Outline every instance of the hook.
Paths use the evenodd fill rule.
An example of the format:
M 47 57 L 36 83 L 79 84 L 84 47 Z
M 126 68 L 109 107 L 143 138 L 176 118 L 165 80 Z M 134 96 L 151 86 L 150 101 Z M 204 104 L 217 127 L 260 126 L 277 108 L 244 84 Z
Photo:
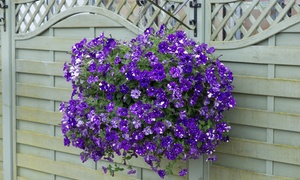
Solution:
M 188 29 L 190 30 L 194 30 L 195 28 L 196 27 L 191 27 L 187 25 L 176 17 L 174 16 L 177 14 L 173 14 L 166 10 L 162 7 L 158 5 L 154 2 L 151 0 L 149 0 L 150 3 L 158 8 L 162 11 L 164 12 L 180 23 L 182 25 Z M 136 1 L 139 6 L 143 5 L 144 2 L 146 5 L 147 1 L 148 0 L 136 0 Z M 179 10 L 178 11 L 184 6 L 185 5 L 181 5 Z M 186 3 L 189 1 L 187 0 L 186 0 L 185 4 Z

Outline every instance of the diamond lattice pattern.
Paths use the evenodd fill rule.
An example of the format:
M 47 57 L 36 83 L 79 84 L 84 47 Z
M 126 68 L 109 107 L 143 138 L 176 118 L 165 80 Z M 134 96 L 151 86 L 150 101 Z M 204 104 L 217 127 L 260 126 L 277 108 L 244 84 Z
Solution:
M 299 1 L 295 0 L 255 0 L 251 1 L 237 1 L 229 3 L 212 3 L 212 11 L 211 15 L 212 19 L 212 30 L 211 41 L 233 41 L 238 40 L 249 37 L 262 32 L 275 25 L 296 15 L 300 13 Z
M 137 26 L 142 29 L 149 27 L 153 27 L 156 31 L 162 23 L 165 23 L 169 28 L 172 27 L 184 29 L 178 22 L 162 11 L 148 2 L 145 6 L 138 6 L 135 0 L 40 0 L 21 4 L 16 4 L 16 34 L 22 34 L 34 31 L 35 30 L 60 13 L 74 7 L 93 6 L 105 8 L 118 14 Z M 155 0 L 158 4 L 166 9 L 170 9 L 170 7 L 175 7 L 174 9 L 180 5 L 180 3 L 170 2 L 163 0 Z M 186 13 L 182 9 L 176 16 L 176 18 L 185 22 L 186 24 Z

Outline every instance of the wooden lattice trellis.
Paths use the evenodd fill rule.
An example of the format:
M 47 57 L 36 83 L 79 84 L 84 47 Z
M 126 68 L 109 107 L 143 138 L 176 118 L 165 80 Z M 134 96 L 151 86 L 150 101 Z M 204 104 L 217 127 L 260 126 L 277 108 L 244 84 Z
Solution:
M 162 11 L 158 8 L 152 5 L 148 2 L 145 6 L 138 6 L 135 0 L 23 0 L 16 4 L 16 34 L 22 34 L 34 31 L 40 27 L 52 18 L 61 13 L 70 9 L 77 7 L 99 7 L 104 8 L 113 12 L 119 15 L 133 24 L 137 26 L 142 29 L 152 26 L 156 31 L 162 23 L 166 24 L 168 28 L 174 28 L 178 29 L 181 25 L 167 14 Z M 156 2 L 159 6 L 163 7 L 167 10 L 172 7 L 175 9 L 182 3 L 181 1 L 171 2 L 173 1 L 156 0 Z M 187 21 L 187 15 L 182 9 L 176 16 L 176 18 L 183 21 Z
M 222 1 L 217 0 L 212 2 L 211 10 L 212 23 L 211 30 L 212 28 L 211 41 L 233 41 L 243 39 L 257 34 L 267 30 L 273 27 L 282 22 L 291 18 L 295 18 L 299 17 L 300 12 L 299 3 L 297 0 L 291 0 L 287 1 L 281 0 L 264 0 L 242 1 L 238 0 Z

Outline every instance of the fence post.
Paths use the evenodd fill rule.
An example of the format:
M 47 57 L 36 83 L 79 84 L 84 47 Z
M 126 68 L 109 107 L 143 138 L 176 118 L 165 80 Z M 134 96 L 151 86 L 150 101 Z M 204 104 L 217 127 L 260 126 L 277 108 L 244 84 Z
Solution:
M 190 1 L 187 5 L 186 11 L 188 19 L 188 24 L 189 22 L 189 21 L 194 20 L 194 12 L 196 9 L 197 13 L 197 21 L 195 27 L 197 28 L 196 31 L 197 36 L 194 36 L 194 30 L 192 30 L 188 31 L 188 37 L 192 38 L 198 43 L 206 42 L 205 41 L 205 35 L 206 31 L 205 22 L 205 13 L 206 9 L 205 0 L 197 0 L 197 3 L 200 4 L 201 7 L 196 8 L 190 7 L 190 3 L 194 4 L 194 2 L 195 1 L 191 0 Z M 194 26 L 192 25 L 190 24 L 190 26 Z
M 188 171 L 189 169 L 188 176 L 188 180 L 209 180 L 209 163 L 204 159 L 206 159 L 205 156 L 202 156 L 202 157 L 196 160 L 192 159 L 189 160 L 188 165 Z
M 210 4 L 210 0 L 196 0 L 198 1 L 196 2 L 201 4 L 201 8 L 197 8 L 197 25 L 196 23 L 197 29 L 197 37 L 194 37 L 194 32 L 193 30 L 189 31 L 188 35 L 189 37 L 194 39 L 197 43 L 209 43 L 210 39 L 211 29 L 211 20 L 210 13 L 211 9 Z M 189 171 L 188 176 L 188 180 L 209 180 L 209 164 L 206 160 L 205 156 L 202 156 L 200 159 L 196 160 L 191 159 L 188 163 L 188 167 Z M 186 11 L 188 16 L 188 20 L 190 20 L 194 19 L 194 9 L 189 7 L 188 3 L 187 6 Z
M 5 9 L 1 9 L 3 16 L 5 15 L 4 23 L 6 24 L 1 26 L 1 47 L 2 69 L 2 112 L 3 146 L 3 179 L 7 180 L 11 180 L 16 179 L 16 175 L 15 168 L 16 164 L 15 157 L 15 136 L 15 107 L 15 92 L 14 88 L 15 76 L 13 69 L 14 59 L 14 50 L 13 48 L 14 40 L 13 36 L 15 31 L 14 24 L 14 1 L 6 0 L 6 5 L 9 6 Z

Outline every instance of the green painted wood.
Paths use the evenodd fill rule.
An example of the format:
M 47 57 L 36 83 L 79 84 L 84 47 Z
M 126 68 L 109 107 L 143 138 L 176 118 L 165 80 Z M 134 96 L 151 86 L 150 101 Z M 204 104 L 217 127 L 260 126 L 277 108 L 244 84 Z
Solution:
M 224 64 L 229 67 L 232 72 L 233 72 L 234 76 L 240 75 L 243 76 L 250 76 L 267 77 L 268 75 L 268 66 L 265 64 L 246 63 L 242 62 L 231 62 L 223 61 Z
M 266 171 L 265 160 L 254 158 L 243 156 L 237 156 L 233 154 L 229 154 L 219 153 L 219 151 L 217 148 L 217 154 L 216 152 L 217 157 L 217 161 L 212 163 L 215 165 L 227 167 L 237 169 L 252 171 L 252 172 L 265 173 Z
M 93 14 L 83 14 L 81 15 L 75 15 L 65 19 L 59 22 L 52 27 L 57 28 L 73 28 L 71 29 L 78 27 L 82 28 L 87 27 L 123 27 L 123 26 L 115 21 L 114 21 L 109 18 L 104 16 L 100 16 Z
M 300 131 L 298 132 L 294 132 L 278 130 L 274 130 L 274 143 L 279 144 L 289 145 L 292 146 L 296 146 L 300 147 L 300 141 L 297 141 L 297 139 L 298 139 L 300 135 Z
M 298 35 L 299 32 L 289 32 L 287 33 L 283 32 L 276 35 L 276 43 L 277 41 L 276 45 L 279 46 L 293 46 L 297 47 L 298 46 L 299 48 L 300 44 L 300 37 Z
M 298 59 L 298 54 L 294 52 L 300 52 L 300 47 L 286 47 L 286 48 L 275 46 L 249 46 L 249 47 L 227 50 L 217 49 L 216 53 L 214 54 L 217 56 L 222 55 L 220 59 L 225 61 L 234 62 L 254 63 L 259 64 L 268 64 L 289 65 L 300 65 L 300 61 Z
M 54 157 L 54 151 L 49 149 L 41 148 L 36 147 L 23 144 L 18 144 L 17 149 L 18 147 L 18 152 L 24 154 L 32 155 L 35 156 L 48 159 L 53 159 Z
M 62 70 L 63 64 L 64 63 L 49 62 L 45 62 L 28 60 L 24 60 L 18 59 L 16 62 L 16 71 L 19 72 L 34 74 L 50 75 L 57 76 L 62 76 L 63 74 Z M 66 60 L 67 62 L 67 59 Z
M 83 39 L 84 35 L 83 33 L 82 38 L 64 38 L 46 37 L 38 36 L 28 40 L 16 41 L 16 48 L 23 49 L 28 49 L 54 51 L 62 51 L 66 52 L 70 51 L 72 46 L 76 43 L 81 41 Z
M 294 165 L 282 163 L 274 162 L 274 175 L 279 176 L 288 177 L 294 179 L 299 180 L 300 176 L 299 165 Z
M 228 179 L 233 180 L 237 179 L 244 180 L 293 180 L 293 178 L 281 177 L 280 176 L 266 175 L 264 174 L 251 171 L 247 171 L 235 168 L 229 168 L 222 166 L 213 165 L 212 167 L 211 165 L 210 176 L 210 180 L 215 180 Z
M 87 162 L 83 163 L 82 162 L 80 158 L 79 154 L 71 154 L 69 153 L 56 151 L 55 155 L 56 159 L 56 161 L 67 163 L 80 166 L 91 169 L 96 169 L 96 163 L 92 160 L 91 159 L 86 161 Z
M 300 73 L 299 68 L 300 66 L 288 66 L 276 65 L 275 68 L 275 78 L 280 78 L 296 80 L 300 80 Z
M 283 32 L 288 32 L 286 33 L 290 32 L 292 33 L 299 32 L 300 32 L 300 24 L 296 24 L 282 31 Z
M 1 26 L 1 61 L 2 69 L 1 73 L 3 78 L 1 79 L 2 99 L 2 118 L 3 136 L 3 140 L 1 143 L 3 146 L 3 161 L 6 163 L 1 163 L 3 166 L 3 179 L 16 179 L 16 174 L 15 167 L 16 161 L 15 136 L 14 132 L 15 126 L 15 98 L 14 99 L 15 91 L 15 75 L 14 71 L 15 67 L 14 60 L 14 55 L 15 49 L 13 41 L 14 33 L 14 27 L 15 25 L 13 20 L 15 16 L 14 8 L 8 8 L 4 10 L 6 15 L 4 20 L 6 24 L 6 30 L 5 32 L 3 26 Z M 14 1 L 6 1 L 6 5 L 9 7 L 14 7 Z
M 262 110 L 267 110 L 267 97 L 265 96 L 256 95 L 246 94 L 234 93 L 234 96 L 236 100 L 236 106 L 239 107 L 255 109 Z
M 234 93 L 237 100 L 237 108 L 227 113 L 226 117 L 232 124 L 231 136 L 233 137 L 230 143 L 223 144 L 218 150 L 219 159 L 209 170 L 211 179 L 249 179 L 268 180 L 273 179 L 278 180 L 289 179 L 282 176 L 294 178 L 298 176 L 296 168 L 299 168 L 299 143 L 294 141 L 300 132 L 299 121 L 300 117 L 299 110 L 299 76 L 299 37 L 295 37 L 299 31 L 299 25 L 294 25 L 275 35 L 269 32 L 266 39 L 256 36 L 248 41 L 240 41 L 236 43 L 225 43 L 213 42 L 217 49 L 216 55 L 223 54 L 220 59 L 233 70 L 235 77 L 234 84 L 235 88 Z M 70 179 L 79 178 L 78 174 L 85 174 L 85 177 L 103 179 L 101 172 L 101 166 L 107 162 L 92 163 L 92 162 L 82 165 L 78 156 L 79 150 L 63 146 L 59 123 L 62 115 L 58 112 L 60 101 L 69 99 L 70 91 L 70 86 L 66 84 L 61 71 L 63 62 L 68 61 L 70 57 L 66 52 L 71 50 L 71 46 L 85 37 L 91 38 L 98 35 L 104 31 L 120 39 L 130 38 L 134 36 L 133 31 L 125 28 L 115 21 L 106 21 L 109 17 L 86 14 L 62 19 L 57 19 L 45 28 L 25 36 L 16 35 L 16 48 L 15 52 L 16 60 L 16 117 L 18 126 L 17 133 L 18 161 L 19 175 L 20 179 L 31 179 L 35 177 L 45 179 L 50 178 L 54 179 L 54 174 L 58 175 L 55 179 Z M 148 165 L 139 159 L 131 162 L 135 166 L 139 166 L 139 176 L 143 176 L 143 179 L 154 179 L 158 176 L 150 171 Z M 212 21 L 208 18 L 203 22 L 207 25 L 202 27 L 206 36 L 201 38 L 208 42 L 211 34 L 209 30 Z M 210 2 L 204 1 L 203 5 L 207 16 L 211 11 Z M 82 11 L 78 8 L 71 12 L 65 13 L 62 18 Z M 254 42 L 258 45 L 240 48 Z M 274 33 L 286 26 L 278 28 L 273 28 Z M 175 176 L 168 179 L 182 179 Z M 227 3 L 222 1 L 216 1 L 213 3 Z M 198 10 L 204 12 L 203 8 Z M 189 179 L 194 180 L 190 175 Z M 294 22 L 299 20 L 289 20 Z M 229 49 L 233 47 L 237 49 Z
M 17 109 L 16 116 L 18 120 L 29 121 L 31 122 L 45 124 L 58 126 L 61 122 L 62 114 L 59 112 L 49 111 L 43 110 L 39 108 L 35 108 L 25 107 L 19 106 L 21 107 L 17 107 Z M 43 118 L 46 117 L 48 118 Z
M 83 7 L 74 7 L 66 11 L 60 12 L 60 13 L 56 15 L 48 21 L 45 24 L 34 31 L 27 33 L 23 34 L 19 34 L 15 36 L 18 39 L 29 39 L 33 37 L 37 36 L 44 31 L 52 27 L 53 25 L 66 18 L 76 14 L 80 14 L 93 13 L 110 18 L 113 21 L 117 22 L 131 31 L 136 34 L 138 33 L 139 29 L 135 24 L 129 22 L 128 20 L 121 16 L 113 12 L 102 7 L 98 7 L 87 6 Z
M 22 97 L 18 96 L 17 101 L 17 106 L 23 107 L 36 108 L 47 111 L 52 111 L 53 109 L 53 104 L 51 104 L 50 105 L 49 100 L 41 99 L 26 97 Z
M 264 40 L 273 36 L 273 35 L 278 33 L 300 22 L 299 15 L 300 14 L 297 15 L 292 17 L 284 20 L 284 21 L 278 17 L 277 16 L 271 27 L 266 30 L 252 36 L 251 37 L 240 40 L 234 41 L 210 41 L 210 45 L 214 46 L 218 49 L 236 49 L 246 47 L 251 47 L 260 42 Z M 286 12 L 289 10 L 289 6 L 293 5 L 294 1 L 293 0 L 288 2 L 284 9 L 279 15 L 280 17 L 286 16 Z M 218 30 L 223 27 L 225 19 L 227 23 L 228 18 L 226 13 L 226 17 L 223 17 L 224 21 L 220 22 L 220 26 L 218 26 Z M 213 36 L 211 37 L 215 37 L 217 31 L 214 31 Z M 230 15 L 229 13 L 232 13 L 232 8 L 231 10 L 228 14 Z
M 28 97 L 34 98 L 51 100 L 64 101 L 68 101 L 69 97 L 71 94 L 71 89 L 67 89 L 51 87 L 47 87 L 43 86 L 28 84 L 18 83 L 20 84 L 17 84 L 16 94 L 19 96 Z
M 46 173 L 39 171 L 34 170 L 27 168 L 19 167 L 18 169 L 18 173 L 19 175 L 18 180 L 19 180 L 19 178 L 27 180 L 39 180 L 39 178 L 42 178 L 44 180 L 53 180 L 54 178 L 54 176 L 48 173 Z
M 239 76 L 235 76 L 233 84 L 235 88 L 234 87 L 234 92 L 239 93 L 248 94 L 263 95 L 276 96 L 283 97 L 296 98 L 300 97 L 300 80 L 280 79 L 263 78 L 259 77 Z
M 36 147 L 63 152 L 73 154 L 77 154 L 77 156 L 80 152 L 80 150 L 76 148 L 69 148 L 64 146 L 62 142 L 61 144 L 62 139 L 60 137 L 56 137 L 38 133 L 36 132 L 22 130 L 18 130 L 17 133 L 17 142 L 21 144 L 24 144 Z
M 266 142 L 267 140 L 267 130 L 264 128 L 248 126 L 235 124 L 231 123 L 231 128 L 232 128 L 230 132 L 230 136 L 233 137 L 237 138 L 253 140 Z
M 20 48 L 22 49 L 16 49 L 15 51 L 16 61 L 17 59 L 24 60 L 29 60 L 43 62 L 51 62 L 54 60 L 52 59 L 51 58 L 48 50 L 40 50 L 28 49 L 24 49 Z M 65 52 L 62 53 L 66 54 Z
M 226 119 L 228 119 L 231 123 L 250 126 L 257 127 L 265 128 L 269 128 L 281 130 L 288 131 L 300 132 L 300 125 L 299 127 L 300 120 L 300 116 L 299 114 L 295 114 L 280 112 L 271 112 L 264 110 L 259 110 L 244 108 L 236 108 L 232 110 L 232 111 L 225 114 Z
M 47 75 L 38 74 L 22 73 L 17 73 L 16 75 L 16 79 L 17 83 L 28 84 L 42 86 L 51 87 L 53 86 L 52 77 Z
M 274 104 L 274 111 L 279 112 L 284 112 L 294 114 L 300 114 L 299 112 L 300 106 L 300 99 L 298 98 L 289 98 L 275 97 Z
M 264 160 L 268 160 L 285 163 L 296 165 L 300 165 L 300 147 L 296 146 L 291 146 L 279 144 L 273 144 L 262 142 L 243 139 L 231 138 L 231 139 L 230 143 L 225 143 L 221 144 L 217 151 L 218 152 L 226 154 L 229 154 L 237 156 L 242 156 L 246 157 L 259 159 Z
M 19 120 L 17 122 L 17 128 L 20 130 L 32 131 L 33 132 L 46 135 L 52 135 L 53 133 L 53 126 L 46 124 L 35 123 L 27 121 L 23 121 Z

